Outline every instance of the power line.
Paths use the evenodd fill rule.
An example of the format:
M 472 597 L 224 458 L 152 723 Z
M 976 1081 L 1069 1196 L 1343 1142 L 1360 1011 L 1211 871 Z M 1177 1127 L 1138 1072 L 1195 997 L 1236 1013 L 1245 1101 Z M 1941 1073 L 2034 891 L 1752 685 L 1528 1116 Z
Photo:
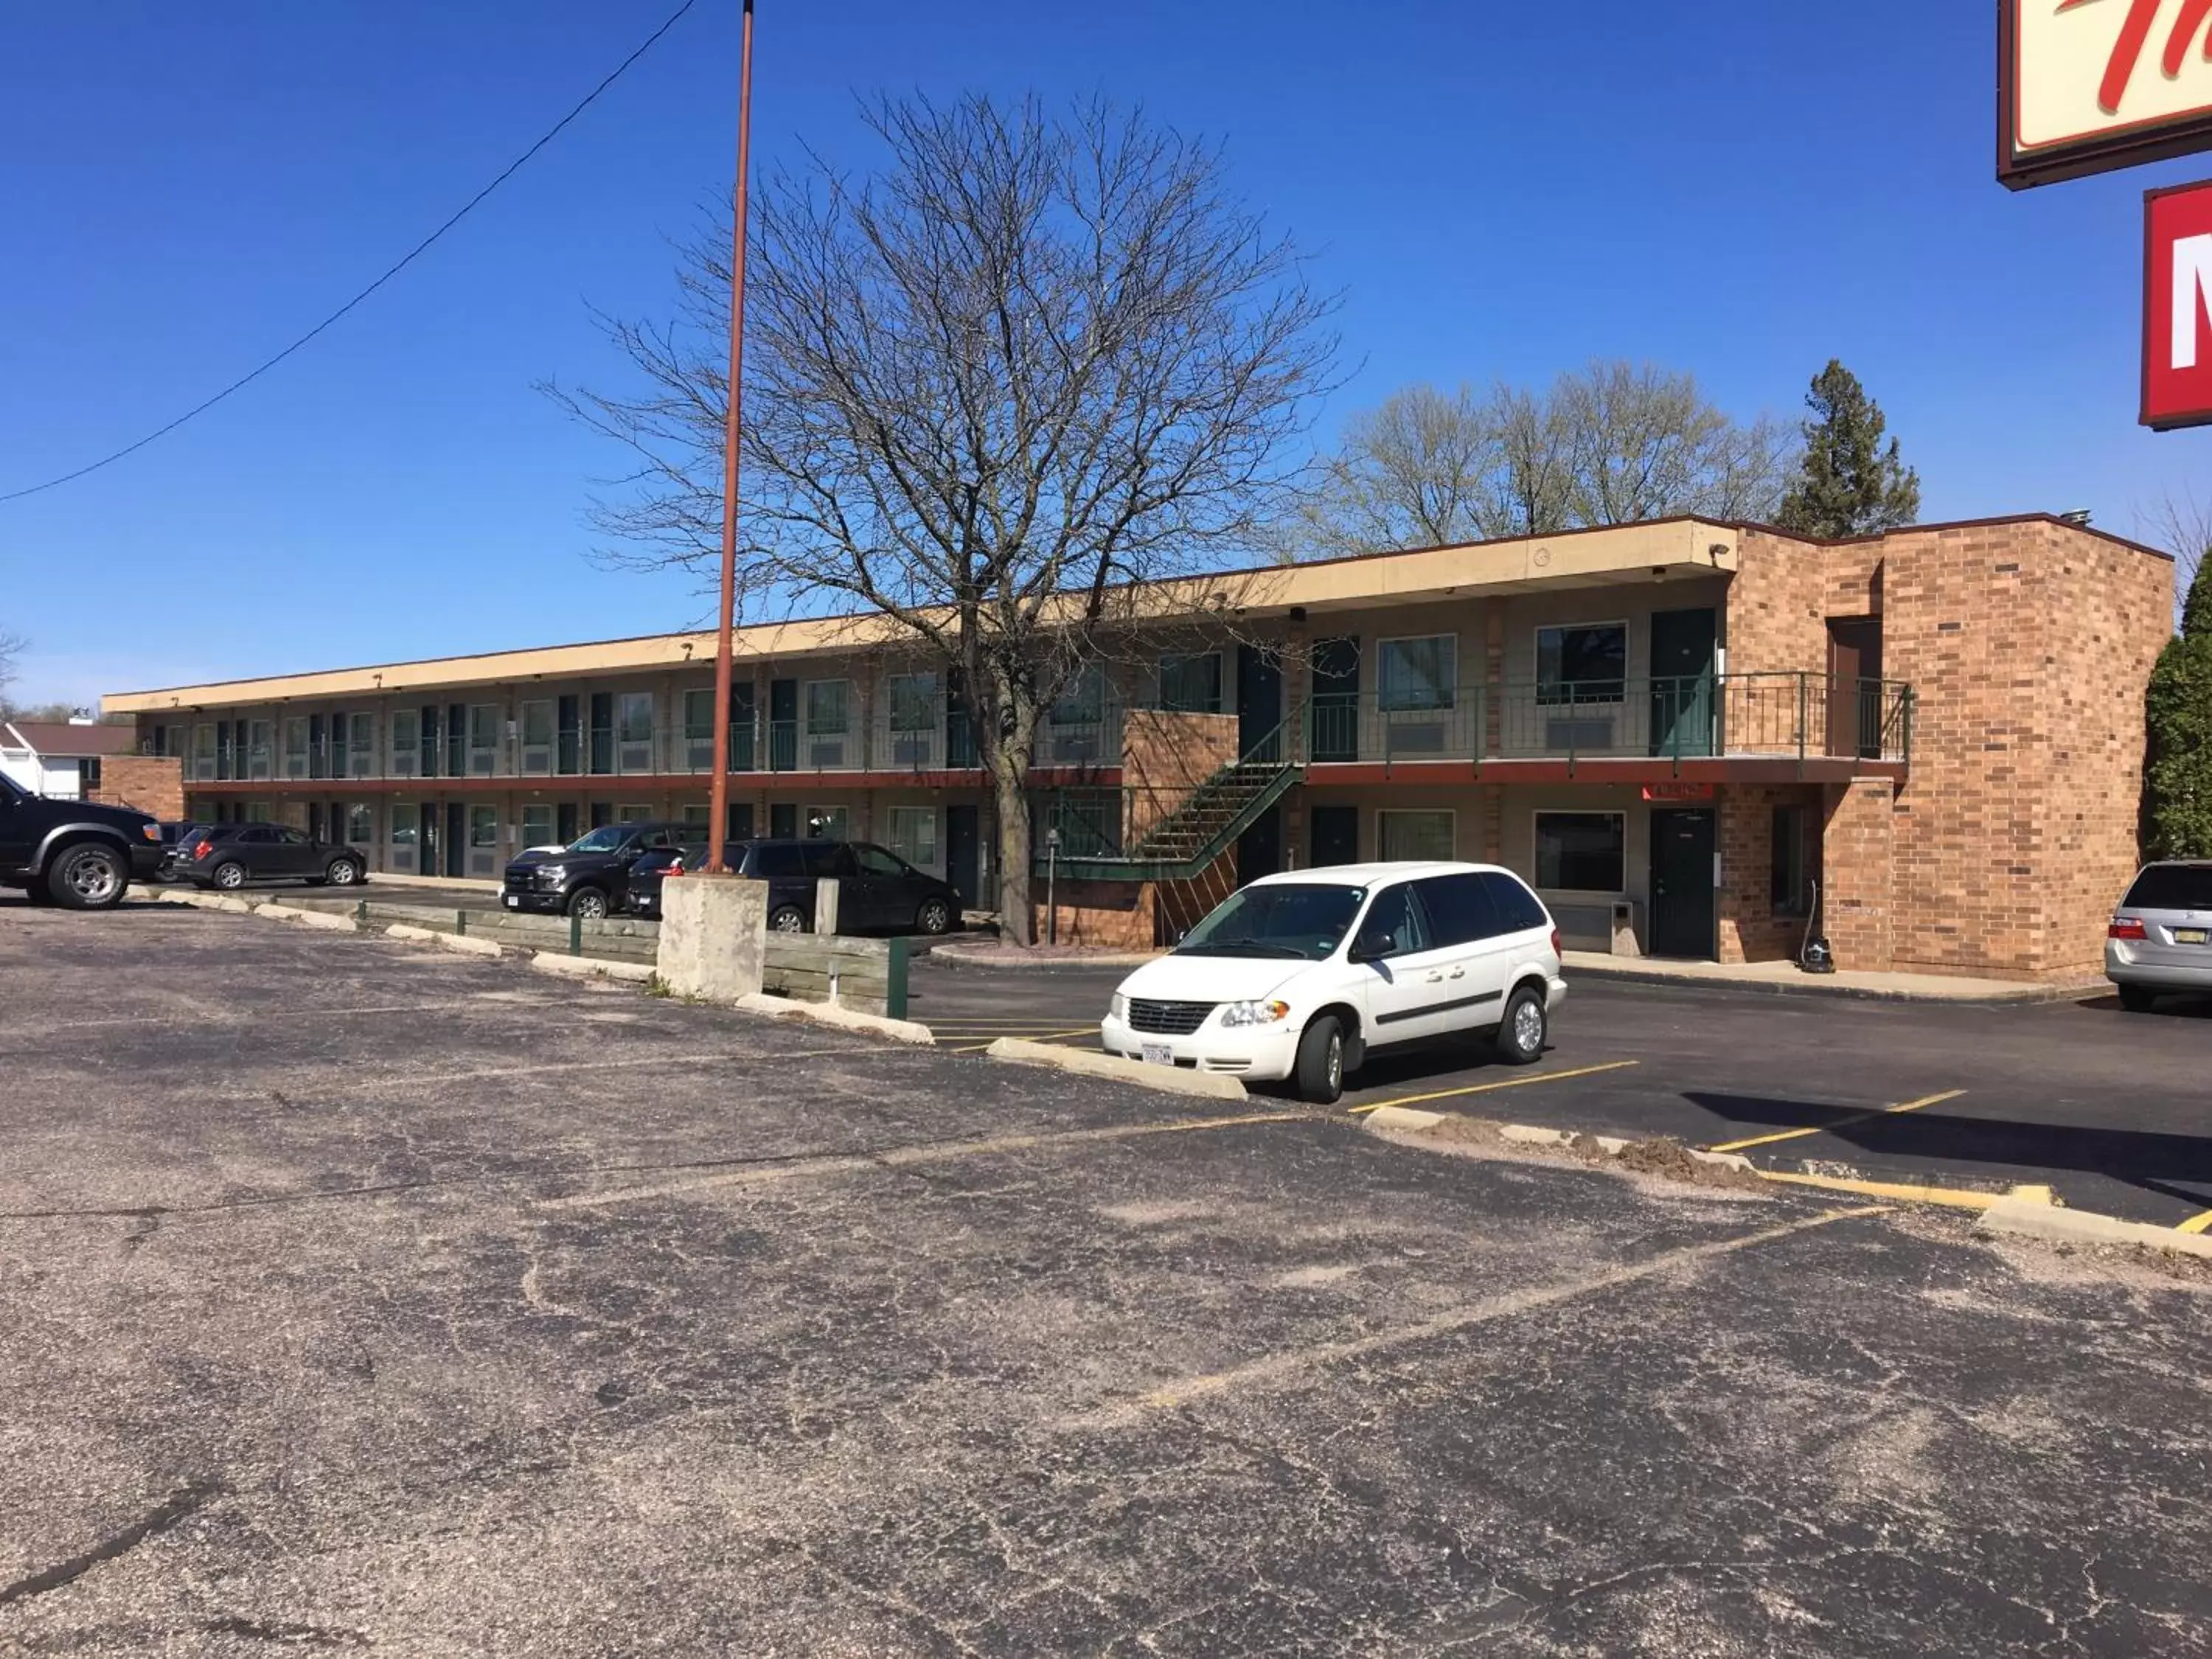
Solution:
M 323 320 L 254 368 L 170 422 L 128 445 L 84 466 L 37 484 L 0 495 L 0 502 L 11 501 L 68 483 L 113 464 L 175 430 L 233 395 L 301 349 L 355 309 L 415 261 L 581 115 L 695 6 L 696 0 L 685 0 L 671 16 L 554 125 L 415 247 Z

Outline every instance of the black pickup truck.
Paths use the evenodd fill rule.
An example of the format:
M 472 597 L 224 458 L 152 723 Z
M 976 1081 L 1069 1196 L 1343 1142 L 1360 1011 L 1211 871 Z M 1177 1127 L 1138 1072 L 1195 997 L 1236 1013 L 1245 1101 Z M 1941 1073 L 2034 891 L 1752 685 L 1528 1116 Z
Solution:
M 631 866 L 648 852 L 675 850 L 699 834 L 680 823 L 655 821 L 604 826 L 592 830 L 563 850 L 524 852 L 505 867 L 501 905 L 510 910 L 600 918 L 623 911 L 629 899 L 628 874 Z
M 151 880 L 157 875 L 164 855 L 158 823 L 151 816 L 129 809 L 35 795 L 0 776 L 0 884 L 24 889 L 33 903 L 52 903 L 76 909 L 108 908 L 120 902 L 132 879 Z

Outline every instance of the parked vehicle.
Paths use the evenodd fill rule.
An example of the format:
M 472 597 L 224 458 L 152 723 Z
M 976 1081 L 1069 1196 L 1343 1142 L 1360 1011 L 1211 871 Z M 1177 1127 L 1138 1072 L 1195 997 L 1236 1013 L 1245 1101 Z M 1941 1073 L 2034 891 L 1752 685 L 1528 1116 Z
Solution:
M 189 880 L 193 849 L 201 840 L 223 838 L 244 825 L 240 823 L 207 824 L 185 821 L 175 825 L 173 836 L 168 834 L 170 826 L 164 825 L 163 860 L 156 878 L 165 883 Z
M 52 903 L 77 909 L 107 908 L 119 903 L 132 879 L 151 880 L 158 872 L 161 857 L 158 823 L 151 816 L 128 809 L 75 800 L 55 799 L 31 793 L 0 775 L 0 884 L 21 888 L 34 903 Z
M 768 884 L 768 923 L 772 931 L 806 933 L 813 929 L 818 880 L 833 878 L 839 882 L 838 932 L 848 933 L 878 932 L 941 935 L 959 927 L 961 904 L 956 888 L 872 844 L 816 840 L 759 840 L 725 844 L 723 862 L 732 872 Z M 649 854 L 633 863 L 629 873 L 630 907 L 635 915 L 655 917 L 661 913 L 662 884 L 668 878 L 702 868 L 708 848 L 696 842 L 667 854 Z
M 645 853 L 673 853 L 699 833 L 679 823 L 649 821 L 600 826 L 562 849 L 524 851 L 505 867 L 501 905 L 508 910 L 599 918 L 622 912 L 629 903 L 629 872 Z
M 2109 927 L 2106 949 L 2106 971 L 2126 1010 L 2148 1012 L 2162 993 L 2212 994 L 2212 860 L 2156 862 L 2142 870 L 2121 901 Z
M 253 821 L 216 826 L 204 826 L 171 867 L 175 873 L 204 889 L 236 890 L 255 881 L 299 880 L 312 885 L 356 886 L 366 879 L 368 862 L 365 854 L 343 842 L 325 842 L 289 825 Z
M 1340 1098 L 1345 1079 L 1375 1050 L 1468 1033 L 1488 1037 L 1508 1064 L 1531 1064 L 1545 1052 L 1550 1014 L 1565 998 L 1559 935 L 1542 902 L 1510 871 L 1476 864 L 1400 864 L 1331 867 L 1265 878 L 1241 890 L 1192 929 L 1171 954 L 1137 969 L 1115 993 L 1101 1030 L 1105 1050 L 1130 1059 L 1293 1084 L 1303 1098 L 1326 1104 Z

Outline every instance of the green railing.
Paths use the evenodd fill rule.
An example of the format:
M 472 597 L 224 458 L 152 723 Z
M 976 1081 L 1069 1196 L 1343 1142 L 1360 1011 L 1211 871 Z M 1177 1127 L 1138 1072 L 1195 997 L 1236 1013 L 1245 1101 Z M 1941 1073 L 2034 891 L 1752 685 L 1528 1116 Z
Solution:
M 1914 696 L 1905 683 L 1794 672 L 1775 672 L 1528 684 L 1494 684 L 1415 692 L 1322 694 L 1314 697 L 1297 757 L 1309 764 L 1635 757 L 1679 760 L 1728 756 L 1852 758 L 1904 763 L 1910 759 Z

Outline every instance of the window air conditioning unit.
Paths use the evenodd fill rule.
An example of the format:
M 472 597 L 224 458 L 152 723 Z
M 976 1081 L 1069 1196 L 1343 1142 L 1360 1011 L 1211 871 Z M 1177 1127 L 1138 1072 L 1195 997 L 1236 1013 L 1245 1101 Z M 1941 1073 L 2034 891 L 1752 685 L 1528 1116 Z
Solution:
M 811 739 L 808 752 L 808 765 L 815 770 L 842 769 L 845 763 L 845 741 L 843 737 Z
M 1548 750 L 1584 751 L 1612 750 L 1615 745 L 1615 720 L 1611 716 L 1597 717 L 1580 715 L 1549 717 L 1546 723 L 1546 745 Z
M 1446 724 L 1439 719 L 1410 720 L 1394 719 L 1388 726 L 1389 750 L 1392 755 L 1443 754 L 1446 745 Z

